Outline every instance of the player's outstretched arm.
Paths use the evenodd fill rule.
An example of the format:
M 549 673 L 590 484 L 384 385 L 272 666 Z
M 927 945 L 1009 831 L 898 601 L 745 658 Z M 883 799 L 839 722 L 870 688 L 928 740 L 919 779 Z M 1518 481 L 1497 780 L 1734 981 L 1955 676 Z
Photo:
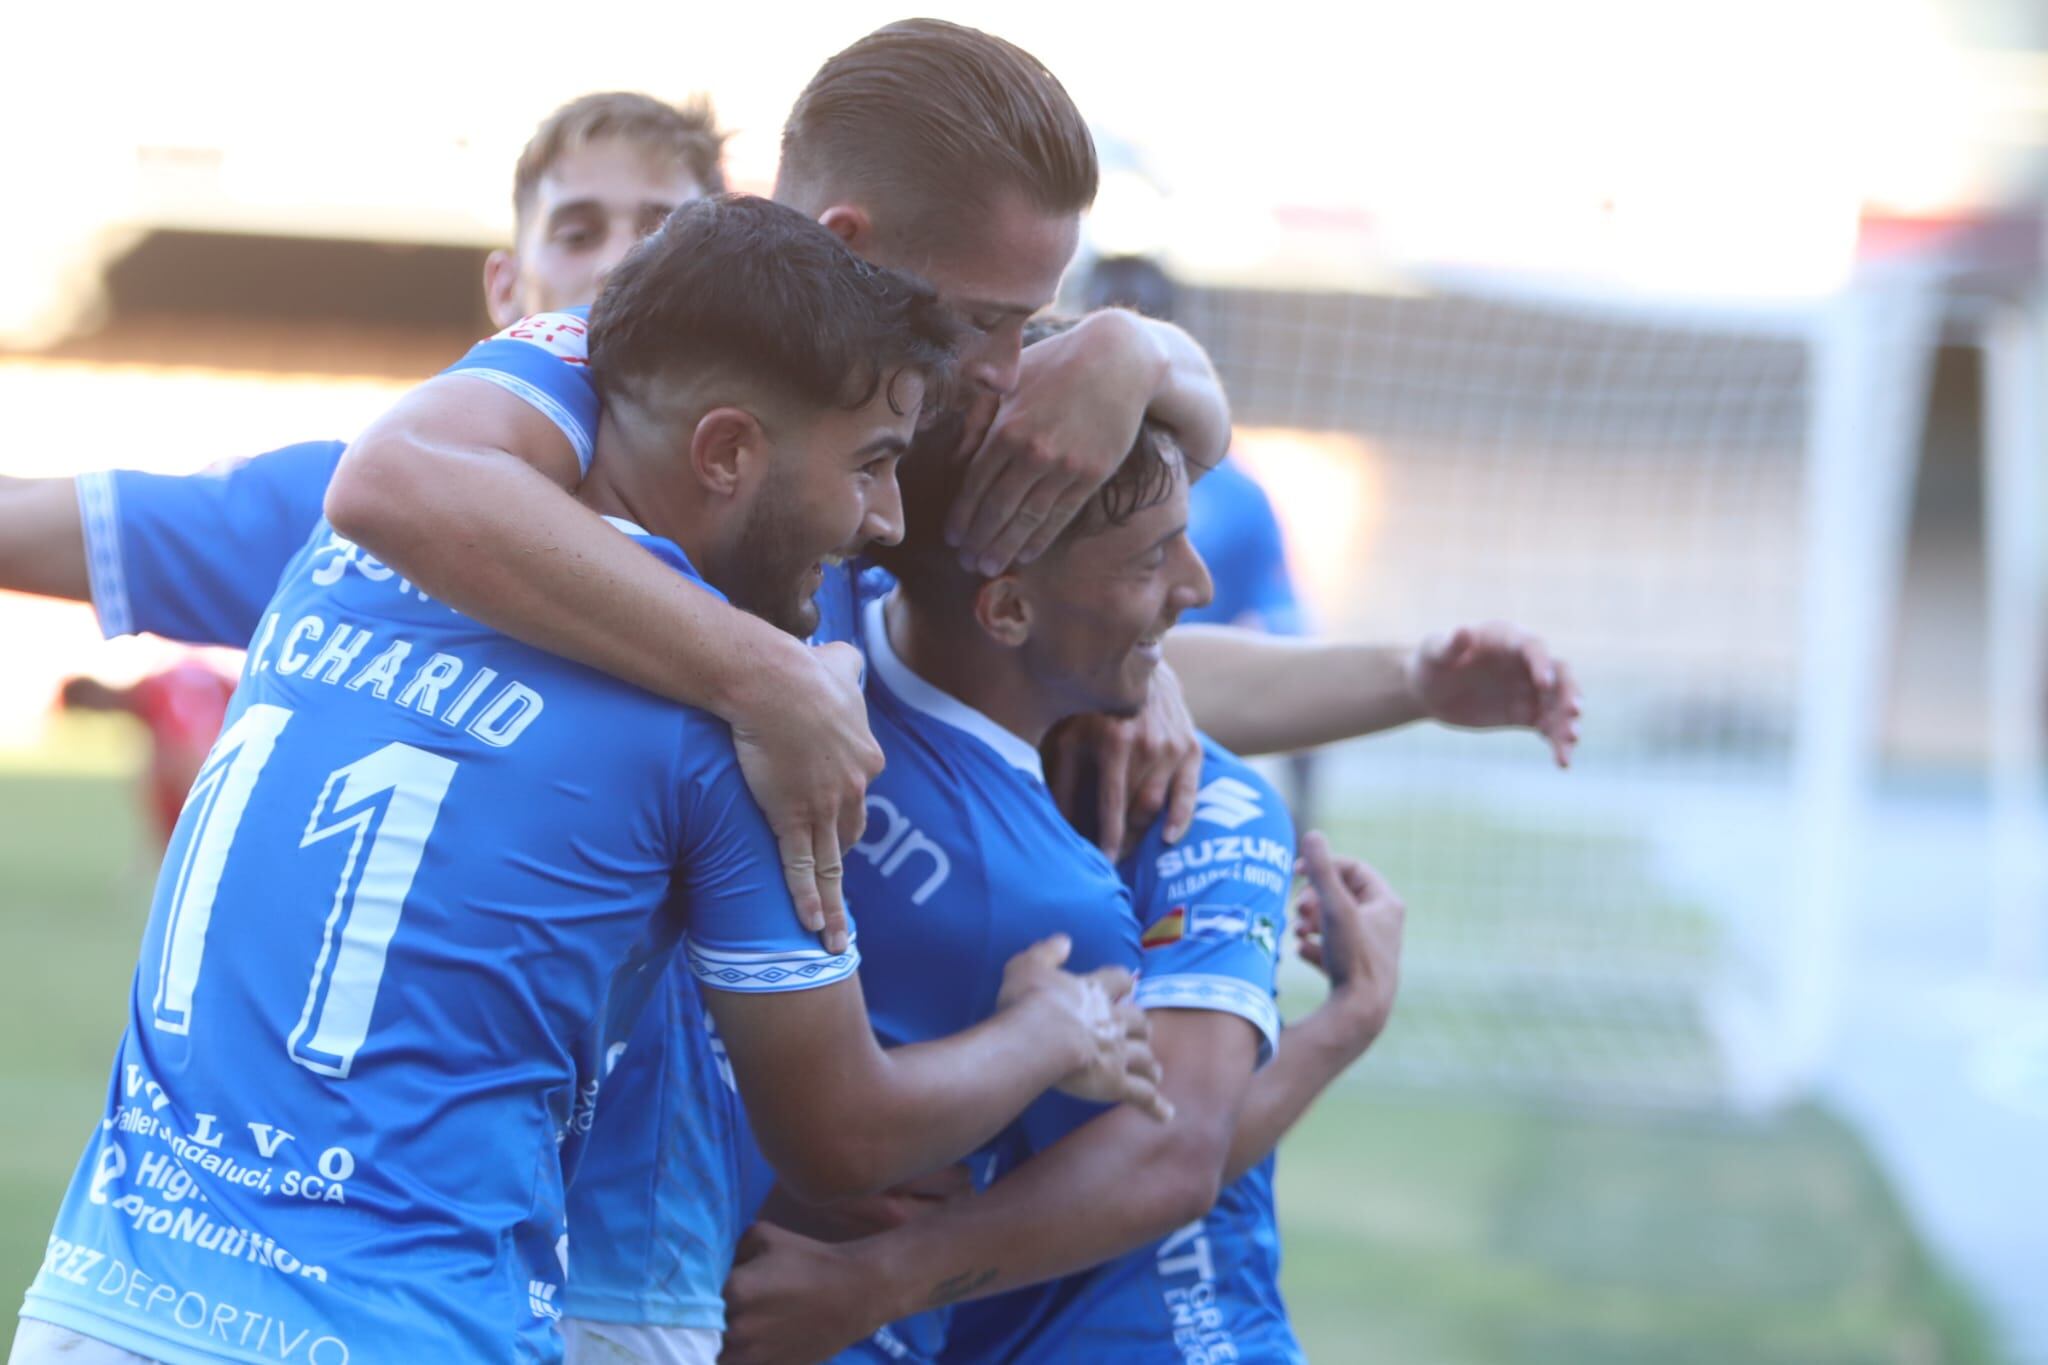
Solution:
M 325 512 L 335 529 L 441 600 L 508 635 L 713 714 L 731 724 L 749 784 L 776 834 L 792 896 L 807 927 L 827 928 L 830 948 L 844 946 L 839 852 L 860 837 L 866 783 L 883 766 L 852 669 L 693 586 L 604 523 L 564 491 L 581 480 L 576 452 L 554 422 L 526 400 L 485 381 L 453 373 L 416 390 L 354 441 L 328 489 Z
M 1190 462 L 1206 467 L 1220 461 L 1228 444 L 1230 421 L 1227 399 L 1206 353 L 1180 328 L 1119 309 L 1095 312 L 1070 329 L 1024 349 L 1019 387 L 1002 405 L 973 459 L 968 477 L 947 519 L 946 534 L 966 563 L 989 575 L 1041 555 L 1127 454 L 1146 415 L 1173 430 Z
M 1238 1117 L 1224 1182 L 1233 1182 L 1264 1159 L 1328 1086 L 1369 1049 L 1386 1025 L 1398 986 L 1400 953 L 1405 924 L 1405 905 L 1377 871 L 1354 858 L 1333 856 L 1322 833 L 1312 832 L 1303 839 L 1301 865 L 1311 882 L 1300 903 L 1301 918 L 1297 927 L 1301 956 L 1328 976 L 1331 990 L 1321 1007 L 1288 1026 L 1271 1062 L 1253 1079 Z
M 1467 728 L 1528 728 L 1546 740 L 1559 766 L 1567 766 L 1578 739 L 1580 692 L 1567 664 L 1552 658 L 1539 638 L 1507 623 L 1490 623 L 1434 636 L 1414 648 L 1273 636 L 1229 627 L 1183 626 L 1167 635 L 1166 655 L 1177 671 L 1197 724 L 1234 752 L 1253 755 L 1306 749 L 1427 719 Z
M 857 977 L 814 990 L 760 995 L 723 991 L 707 979 L 706 994 L 763 1153 L 793 1194 L 812 1204 L 869 1193 L 947 1165 L 985 1143 L 1038 1096 L 1053 1086 L 1105 1103 L 1128 1102 L 1136 1122 L 1154 1127 L 1172 1112 L 1158 1094 L 1159 1073 L 1145 1016 L 1129 1001 L 1132 974 L 1116 967 L 1078 976 L 1060 969 L 1071 943 L 1059 935 L 1022 952 L 1008 964 L 996 1014 L 972 1028 L 940 1040 L 884 1050 L 871 1032 Z
M 73 478 L 22 479 L 0 476 L 0 589 L 82 601 L 90 599 L 91 591 L 81 517 Z
M 834 1246 L 760 1224 L 744 1240 L 727 1291 L 728 1330 L 721 1360 L 733 1365 L 824 1357 L 893 1321 L 927 1310 L 1074 1273 L 1157 1240 L 1205 1213 L 1217 1198 L 1238 1107 L 1257 1057 L 1258 1033 L 1243 1019 L 1213 1011 L 1155 1010 L 1153 1035 L 1176 1116 L 1164 1125 L 1124 1108 L 1090 1121 L 974 1198 L 960 1200 L 886 1233 Z

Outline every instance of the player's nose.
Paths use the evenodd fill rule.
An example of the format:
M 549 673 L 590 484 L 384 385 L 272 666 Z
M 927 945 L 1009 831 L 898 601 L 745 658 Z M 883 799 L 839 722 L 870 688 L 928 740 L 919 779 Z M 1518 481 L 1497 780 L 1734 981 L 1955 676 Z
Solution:
M 963 360 L 963 372 L 976 387 L 1006 399 L 1015 393 L 1019 385 L 1021 369 L 1021 333 L 1005 327 L 1000 333 L 983 338 Z
M 1213 579 L 1206 562 L 1195 548 L 1191 539 L 1183 533 L 1175 540 L 1180 552 L 1178 581 L 1175 596 L 1181 611 L 1194 610 L 1208 606 L 1213 599 L 1214 586 Z
M 887 477 L 877 482 L 870 493 L 862 528 L 866 542 L 887 545 L 899 544 L 904 534 L 904 517 L 900 486 L 892 463 Z

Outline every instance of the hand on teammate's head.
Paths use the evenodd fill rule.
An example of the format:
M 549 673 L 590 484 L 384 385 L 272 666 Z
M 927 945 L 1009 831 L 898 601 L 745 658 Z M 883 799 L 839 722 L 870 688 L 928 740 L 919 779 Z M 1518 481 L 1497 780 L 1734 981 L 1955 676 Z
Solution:
M 1050 546 L 1130 451 L 1146 412 L 1156 377 L 1127 315 L 1107 313 L 1025 347 L 1017 391 L 1005 399 L 973 457 L 968 476 L 947 519 L 945 534 L 965 564 L 987 577 L 1036 559 Z

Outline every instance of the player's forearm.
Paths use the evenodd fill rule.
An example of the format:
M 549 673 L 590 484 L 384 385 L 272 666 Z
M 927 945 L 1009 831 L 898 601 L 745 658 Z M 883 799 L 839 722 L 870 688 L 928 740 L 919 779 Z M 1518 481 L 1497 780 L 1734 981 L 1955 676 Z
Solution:
M 330 491 L 327 512 L 336 529 L 435 597 L 514 638 L 730 720 L 746 685 L 780 674 L 799 642 L 695 587 L 615 531 L 545 476 L 510 455 L 443 448 L 406 460 L 376 458 L 366 472 L 353 449 Z
M 1334 1001 L 1328 1003 L 1286 1028 L 1272 1060 L 1255 1076 L 1238 1113 L 1223 1181 L 1226 1187 L 1263 1161 L 1327 1088 L 1369 1048 L 1372 1035 Z
M 1425 718 L 1407 667 L 1413 651 L 1384 645 L 1277 637 L 1230 627 L 1182 626 L 1169 633 L 1165 647 L 1197 724 L 1225 747 L 1244 756 L 1295 751 L 1381 731 Z
M 1228 1140 L 1228 1109 L 1205 1121 L 1186 1108 L 1169 1124 L 1158 1124 L 1124 1107 L 1097 1118 L 976 1196 L 849 1248 L 872 1276 L 879 1325 L 911 1314 L 1076 1273 L 1146 1245 L 1199 1217 L 1214 1203 Z
M 957 1161 L 995 1136 L 1036 1098 L 1074 1072 L 1087 1059 L 1061 1041 L 1072 1031 L 1064 1020 L 1051 1019 L 1036 1003 L 1026 1002 L 1001 1012 L 965 1031 L 937 1041 L 894 1048 L 882 1053 L 879 1073 L 858 1104 L 865 1136 L 859 1168 L 849 1173 L 843 1194 L 864 1193 L 892 1186 Z
M 0 589 L 82 601 L 90 599 L 90 584 L 82 523 L 73 478 L 21 479 L 0 476 Z
M 1161 355 L 1160 376 L 1146 409 L 1149 416 L 1174 430 L 1185 455 L 1193 464 L 1206 468 L 1220 462 L 1228 449 L 1231 420 L 1227 397 L 1207 353 L 1185 332 L 1171 324 L 1155 320 L 1145 320 L 1145 338 Z

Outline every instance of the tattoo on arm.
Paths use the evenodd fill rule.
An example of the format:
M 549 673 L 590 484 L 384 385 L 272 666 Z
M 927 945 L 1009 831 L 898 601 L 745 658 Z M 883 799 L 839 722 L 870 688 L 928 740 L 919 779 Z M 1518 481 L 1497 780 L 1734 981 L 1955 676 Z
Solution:
M 995 1278 L 998 1272 L 994 1267 L 985 1270 L 966 1272 L 950 1277 L 936 1286 L 927 1299 L 927 1308 L 938 1308 L 948 1305 L 968 1296 Z

